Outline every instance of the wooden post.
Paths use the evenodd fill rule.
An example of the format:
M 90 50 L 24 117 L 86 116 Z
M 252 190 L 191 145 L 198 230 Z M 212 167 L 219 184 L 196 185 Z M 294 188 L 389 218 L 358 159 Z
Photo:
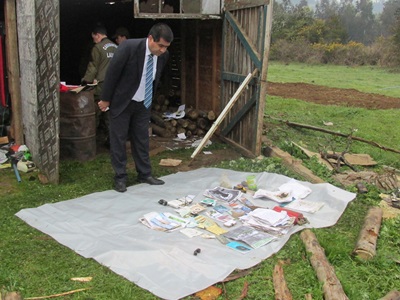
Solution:
M 393 291 L 390 291 L 387 295 L 382 298 L 378 299 L 381 300 L 399 300 L 400 298 L 400 292 L 396 290 L 391 290 Z
M 347 300 L 349 299 L 344 292 L 340 282 L 336 276 L 334 269 L 330 264 L 326 257 L 324 253 L 324 249 L 320 246 L 318 241 L 313 232 L 307 229 L 301 232 L 300 236 L 302 240 L 305 245 L 307 252 L 311 253 L 310 261 L 318 277 L 319 281 L 323 283 L 323 287 L 324 297 L 325 300 Z
M 380 207 L 373 207 L 369 209 L 368 213 L 365 218 L 364 224 L 360 232 L 359 237 L 354 250 L 353 253 L 362 259 L 366 260 L 371 258 L 375 256 L 376 252 L 376 244 L 379 233 L 380 228 L 382 219 L 383 211 Z
M 23 299 L 21 295 L 17 292 L 7 292 L 3 294 L 2 292 L 1 296 L 1 300 L 21 300 Z
M 293 299 L 289 289 L 288 289 L 283 270 L 281 262 L 277 262 L 279 263 L 275 265 L 273 275 L 273 282 L 275 293 L 275 300 L 291 300 Z
M 15 0 L 5 0 L 4 5 L 5 19 L 6 41 L 5 45 L 6 47 L 7 67 L 8 85 L 11 98 L 12 108 L 12 136 L 17 144 L 21 145 L 24 144 L 23 131 L 22 110 L 20 86 L 20 79 L 18 49 L 17 36 L 16 13 Z

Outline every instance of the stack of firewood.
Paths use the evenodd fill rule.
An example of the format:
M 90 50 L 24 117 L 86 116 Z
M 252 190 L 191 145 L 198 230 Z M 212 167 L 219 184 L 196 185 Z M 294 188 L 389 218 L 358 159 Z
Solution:
M 178 108 L 174 106 L 170 106 L 170 101 L 163 96 L 159 96 L 153 105 L 151 113 L 151 126 L 153 134 L 163 137 L 173 137 L 183 133 L 188 138 L 195 135 L 198 136 L 204 136 L 210 128 L 216 117 L 215 113 L 212 111 L 207 111 L 191 108 L 186 108 L 184 117 L 169 120 L 164 118 L 164 113 L 169 112 L 175 112 Z

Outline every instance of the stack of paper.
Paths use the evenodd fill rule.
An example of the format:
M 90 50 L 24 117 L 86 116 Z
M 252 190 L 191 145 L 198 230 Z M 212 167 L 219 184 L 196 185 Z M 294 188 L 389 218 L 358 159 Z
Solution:
M 243 221 L 244 225 L 250 226 L 257 229 L 271 234 L 275 236 L 280 236 L 285 234 L 293 227 L 294 223 L 294 218 L 289 217 L 285 211 L 277 212 L 271 209 L 259 208 L 255 209 L 255 210 L 240 218 Z
M 312 192 L 310 188 L 303 185 L 293 179 L 284 184 L 280 186 L 278 191 L 270 191 L 262 189 L 257 190 L 253 197 L 256 198 L 266 198 L 274 201 L 280 203 L 284 203 L 293 201 L 299 199 L 303 199 L 309 195 Z

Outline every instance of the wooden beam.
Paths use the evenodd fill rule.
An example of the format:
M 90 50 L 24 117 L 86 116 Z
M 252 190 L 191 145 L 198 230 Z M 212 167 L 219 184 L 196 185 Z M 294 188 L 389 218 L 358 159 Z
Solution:
M 273 282 L 275 293 L 275 299 L 278 300 L 292 300 L 293 298 L 289 289 L 288 288 L 284 275 L 283 267 L 282 266 L 282 262 L 278 262 L 275 266 L 274 268 L 273 275 Z
M 304 177 L 308 181 L 312 183 L 324 183 L 325 181 L 320 178 L 312 173 L 309 169 L 302 165 L 302 161 L 293 157 L 288 153 L 282 150 L 277 147 L 272 145 L 272 142 L 268 140 L 264 135 L 263 140 L 266 146 L 264 153 L 265 156 L 279 157 L 283 160 L 283 164 L 288 168 L 294 172 Z
M 21 96 L 20 85 L 19 58 L 18 53 L 17 31 L 16 12 L 15 0 L 5 0 L 4 5 L 6 39 L 5 47 L 6 46 L 7 67 L 8 85 L 11 98 L 12 108 L 12 138 L 14 138 L 16 144 L 23 145 L 24 143 Z
M 360 258 L 366 260 L 370 259 L 374 257 L 376 253 L 376 246 L 382 219 L 383 214 L 383 210 L 378 207 L 373 207 L 369 209 L 369 210 L 365 218 L 364 223 L 359 235 L 355 248 L 353 252 L 356 255 Z
M 334 269 L 330 264 L 325 255 L 324 250 L 320 245 L 316 237 L 312 231 L 308 229 L 301 231 L 300 237 L 305 245 L 307 252 L 311 253 L 310 260 L 311 264 L 315 271 L 318 279 L 323 285 L 324 300 L 347 300 L 349 299 L 345 293 L 339 280 L 336 276 Z

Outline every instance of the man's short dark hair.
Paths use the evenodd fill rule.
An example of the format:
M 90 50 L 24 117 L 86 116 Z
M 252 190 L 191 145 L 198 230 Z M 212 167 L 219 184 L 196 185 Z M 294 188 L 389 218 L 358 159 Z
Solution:
M 93 28 L 92 33 L 94 34 L 98 34 L 98 33 L 100 34 L 107 35 L 107 31 L 104 25 L 100 23 L 96 23 Z
M 158 23 L 154 25 L 153 25 L 149 32 L 149 36 L 150 34 L 153 38 L 155 42 L 159 42 L 161 37 L 162 38 L 167 42 L 170 43 L 173 41 L 174 37 L 173 33 L 171 29 L 167 24 L 163 23 Z

